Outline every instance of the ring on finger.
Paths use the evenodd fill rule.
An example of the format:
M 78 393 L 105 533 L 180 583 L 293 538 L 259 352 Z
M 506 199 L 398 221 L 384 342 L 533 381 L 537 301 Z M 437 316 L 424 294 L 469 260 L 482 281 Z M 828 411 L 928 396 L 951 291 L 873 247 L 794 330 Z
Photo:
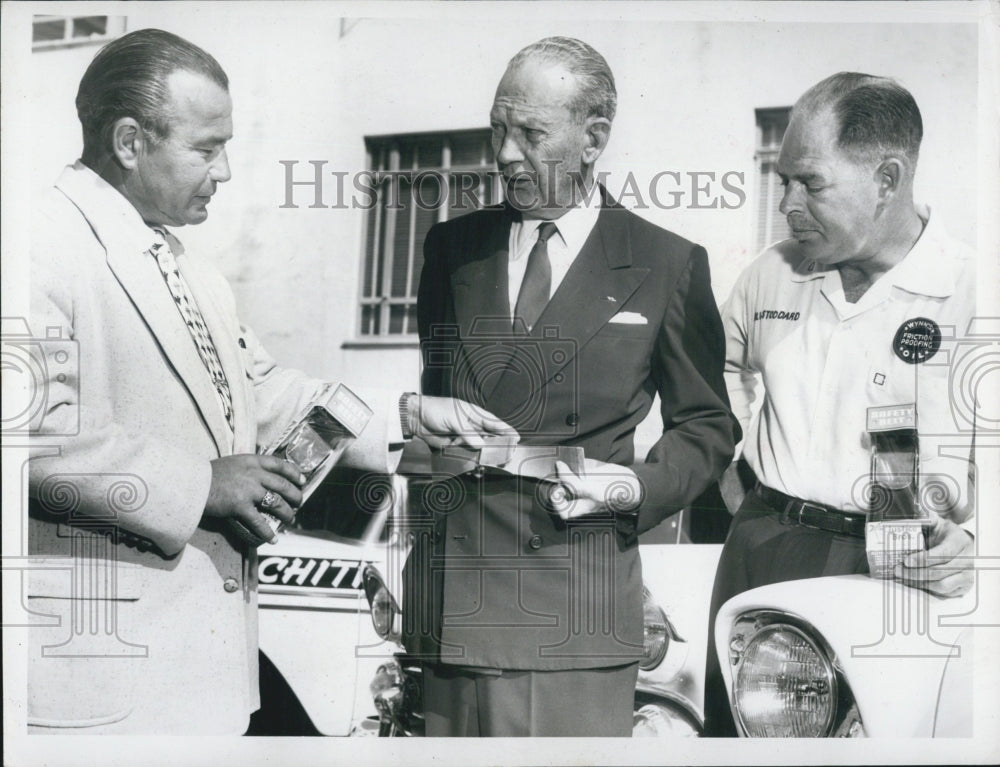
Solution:
M 279 504 L 279 496 L 271 490 L 267 490 L 258 505 L 262 508 L 267 509 L 273 508 Z

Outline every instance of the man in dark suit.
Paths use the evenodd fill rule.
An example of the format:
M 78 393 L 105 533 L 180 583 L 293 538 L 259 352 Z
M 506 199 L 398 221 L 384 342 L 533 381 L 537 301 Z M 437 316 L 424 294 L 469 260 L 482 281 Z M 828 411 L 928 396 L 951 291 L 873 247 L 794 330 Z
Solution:
M 551 37 L 527 47 L 511 60 L 497 91 L 490 119 L 497 162 L 506 184 L 507 204 L 438 224 L 428 233 L 417 308 L 424 360 L 423 393 L 461 397 L 486 407 L 518 429 L 524 447 L 548 448 L 498 470 L 465 474 L 443 481 L 440 493 L 428 493 L 429 520 L 405 567 L 404 642 L 410 653 L 424 660 L 424 703 L 428 735 L 631 735 L 634 684 L 643 646 L 642 583 L 636 536 L 691 502 L 719 477 L 731 458 L 740 429 L 729 412 L 723 379 L 724 340 L 704 249 L 648 223 L 619 206 L 594 180 L 594 165 L 608 142 L 617 102 L 613 76 L 601 55 L 581 41 Z M 659 392 L 664 432 L 643 463 L 635 463 L 633 434 Z M 582 446 L 587 460 L 576 474 L 564 461 L 552 462 L 560 446 Z M 537 467 L 547 460 L 553 469 L 547 480 Z

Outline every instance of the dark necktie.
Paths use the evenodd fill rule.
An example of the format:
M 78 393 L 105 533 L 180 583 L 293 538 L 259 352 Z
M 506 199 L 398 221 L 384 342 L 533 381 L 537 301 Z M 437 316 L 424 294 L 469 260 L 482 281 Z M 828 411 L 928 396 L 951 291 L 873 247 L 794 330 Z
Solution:
M 529 333 L 537 321 L 549 300 L 552 274 L 547 248 L 547 241 L 558 231 L 555 223 L 548 221 L 539 226 L 537 239 L 529 255 L 525 273 L 519 292 L 513 316 L 522 318 Z

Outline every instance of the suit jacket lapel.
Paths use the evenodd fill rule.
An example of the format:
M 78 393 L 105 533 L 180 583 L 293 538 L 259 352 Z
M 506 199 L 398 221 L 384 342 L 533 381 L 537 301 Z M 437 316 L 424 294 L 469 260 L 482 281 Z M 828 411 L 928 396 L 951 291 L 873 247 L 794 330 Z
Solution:
M 190 394 L 223 456 L 231 452 L 227 425 L 219 404 L 217 394 L 189 332 L 172 298 L 153 255 L 148 252 L 154 241 L 153 235 L 131 203 L 80 161 L 65 170 L 55 185 L 82 213 L 105 249 L 108 266 L 128 296 Z
M 462 355 L 473 355 L 472 363 L 488 359 L 489 364 L 471 364 L 467 367 L 475 378 L 475 387 L 481 402 L 496 388 L 501 376 L 496 372 L 505 368 L 513 351 L 503 340 L 512 334 L 508 293 L 508 255 L 510 226 L 513 219 L 510 209 L 504 208 L 494 216 L 484 233 L 482 242 L 468 243 L 469 253 L 484 253 L 485 257 L 466 262 L 452 273 L 451 282 L 456 321 L 463 344 Z
M 165 284 L 154 257 L 150 254 L 139 253 L 113 246 L 107 248 L 107 260 L 109 266 L 128 295 L 194 400 L 222 455 L 230 453 L 226 422 L 218 401 L 218 396 L 188 330 Z
M 572 341 L 567 356 L 542 354 L 536 355 L 543 366 L 543 385 L 572 362 L 582 347 L 615 315 L 648 275 L 649 269 L 632 267 L 631 247 L 624 209 L 605 196 L 605 202 L 594 228 L 577 257 L 529 335 L 529 339 L 539 339 L 539 349 L 544 349 L 544 338 L 555 338 Z M 509 375 L 518 373 L 509 369 L 495 377 L 497 383 L 489 392 L 494 395 L 486 403 L 487 407 L 495 407 L 498 412 L 509 412 L 520 405 L 528 393 L 521 387 L 498 385 Z
M 631 246 L 623 208 L 615 206 L 602 208 L 595 227 L 532 331 L 532 337 L 542 337 L 546 327 L 557 327 L 560 337 L 573 339 L 578 347 L 585 345 L 602 326 L 608 322 L 648 275 L 649 269 L 632 267 Z

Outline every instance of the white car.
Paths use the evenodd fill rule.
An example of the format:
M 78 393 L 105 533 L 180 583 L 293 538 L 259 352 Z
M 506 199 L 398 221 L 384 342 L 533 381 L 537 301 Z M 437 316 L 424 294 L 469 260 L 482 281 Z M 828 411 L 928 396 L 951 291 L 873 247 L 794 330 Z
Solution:
M 739 732 L 746 736 L 847 737 L 942 737 L 970 735 L 973 668 L 971 633 L 961 615 L 973 612 L 974 596 L 944 600 L 896 583 L 857 575 L 788 582 L 751 590 L 725 603 L 716 622 L 716 639 Z M 394 477 L 391 496 L 377 511 L 362 511 L 356 501 L 359 491 L 379 495 L 362 478 L 347 476 L 299 528 L 281 532 L 278 543 L 259 548 L 259 589 L 262 709 L 253 718 L 250 734 L 372 735 L 377 733 L 420 734 L 419 682 L 399 645 L 399 574 L 407 547 L 397 518 L 388 513 L 407 504 L 411 482 Z M 636 688 L 633 736 L 690 736 L 702 733 L 708 606 L 721 545 L 683 543 L 683 516 L 677 515 L 640 538 L 644 585 L 645 653 Z
M 407 550 L 404 508 L 418 497 L 429 478 L 378 478 L 337 468 L 299 516 L 298 525 L 280 532 L 278 543 L 262 545 L 258 550 L 261 710 L 253 715 L 248 735 L 377 735 L 387 688 L 404 685 L 402 648 L 398 643 L 400 578 Z M 683 511 L 640 537 L 644 577 L 645 657 L 641 663 L 635 698 L 634 736 L 698 736 L 703 724 L 703 690 L 709 599 L 721 545 L 685 543 Z M 419 682 L 410 672 L 405 701 L 413 714 L 411 734 L 420 733 Z M 368 587 L 376 609 L 371 610 L 365 592 L 365 570 L 369 572 Z M 381 630 L 376 632 L 372 612 Z
M 968 617 L 976 607 L 974 591 L 959 599 L 941 599 L 890 580 L 878 580 L 865 575 L 847 575 L 781 583 L 754 589 L 732 598 L 720 609 L 714 634 L 739 735 L 753 737 L 968 737 L 972 735 L 973 671 L 973 634 Z
M 258 579 L 261 709 L 253 715 L 248 735 L 331 735 L 363 734 L 375 711 L 368 684 L 385 655 L 382 641 L 372 627 L 362 581 L 364 566 L 386 561 L 389 511 L 399 479 L 378 478 L 337 468 L 299 516 L 296 526 L 279 531 L 277 543 L 258 547 Z M 358 504 L 359 493 L 369 494 Z
M 716 567 L 722 550 L 722 544 L 703 544 L 681 543 L 682 512 L 639 537 L 645 590 L 644 599 L 644 632 L 645 658 L 640 663 L 633 720 L 633 737 L 700 736 L 704 724 L 704 690 L 709 608 Z
M 701 735 L 704 721 L 703 703 L 709 605 L 715 570 L 722 548 L 720 544 L 683 544 L 683 511 L 639 538 L 643 570 L 644 651 L 635 692 L 632 737 L 688 737 Z M 389 557 L 381 567 L 375 564 L 365 569 L 364 580 L 376 632 L 385 640 L 386 662 L 380 665 L 371 681 L 371 690 L 379 717 L 378 731 L 382 737 L 423 735 L 420 665 L 409 660 L 399 639 L 405 605 L 400 606 L 401 567 L 405 554 L 401 554 Z M 397 530 L 388 536 L 405 549 L 405 529 Z

